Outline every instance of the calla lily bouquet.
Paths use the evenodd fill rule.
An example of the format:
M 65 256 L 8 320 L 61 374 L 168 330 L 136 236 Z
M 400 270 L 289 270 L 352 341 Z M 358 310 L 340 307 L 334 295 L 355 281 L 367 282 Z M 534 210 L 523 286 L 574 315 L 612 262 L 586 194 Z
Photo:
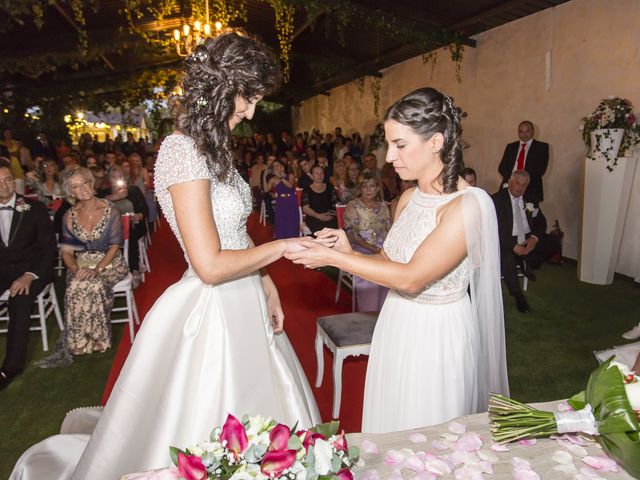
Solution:
M 624 365 L 613 361 L 612 356 L 592 372 L 585 390 L 572 397 L 568 402 L 573 411 L 555 413 L 538 410 L 530 406 L 498 394 L 491 394 L 489 405 L 489 417 L 492 424 L 492 436 L 497 443 L 506 443 L 528 438 L 545 437 L 565 433 L 584 433 L 593 435 L 608 456 L 614 459 L 634 477 L 640 478 L 640 378 Z
M 318 425 L 308 430 L 291 428 L 272 419 L 259 416 L 245 417 L 241 421 L 229 414 L 224 425 L 213 430 L 209 441 L 184 451 L 174 447 L 170 448 L 171 457 L 175 467 L 171 469 L 175 479 L 194 480 L 221 479 L 226 480 L 280 479 L 285 480 L 353 480 L 351 469 L 358 460 L 359 454 L 357 447 L 348 447 L 344 431 L 338 433 L 339 423 L 335 421 Z

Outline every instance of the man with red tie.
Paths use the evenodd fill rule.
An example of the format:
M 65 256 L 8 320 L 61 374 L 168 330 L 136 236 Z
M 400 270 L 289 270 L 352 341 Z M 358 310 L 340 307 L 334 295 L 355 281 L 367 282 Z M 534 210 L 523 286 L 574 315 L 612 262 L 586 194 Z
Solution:
M 531 202 L 536 204 L 544 200 L 543 191 L 542 177 L 546 171 L 549 160 L 549 144 L 534 139 L 534 127 L 531 121 L 525 120 L 520 123 L 518 127 L 518 135 L 520 140 L 507 145 L 498 169 L 503 179 L 501 185 L 505 187 L 513 171 L 520 170 L 524 170 L 528 172 L 530 176 L 530 182 L 524 196 L 525 202 Z

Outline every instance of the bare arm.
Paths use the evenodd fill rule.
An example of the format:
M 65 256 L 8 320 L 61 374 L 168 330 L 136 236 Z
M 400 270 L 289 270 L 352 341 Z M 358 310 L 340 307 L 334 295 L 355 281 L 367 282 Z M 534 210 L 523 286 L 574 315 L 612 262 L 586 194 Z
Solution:
M 178 226 L 181 235 L 191 264 L 199 278 L 206 284 L 214 284 L 242 276 L 255 271 L 273 262 L 282 256 L 287 247 L 286 241 L 278 240 L 244 250 L 222 250 L 217 229 L 214 220 L 211 202 L 209 180 L 202 179 L 184 183 L 172 185 L 169 189 L 171 195 Z
M 407 264 L 390 261 L 384 254 L 358 256 L 329 248 L 307 240 L 300 242 L 309 250 L 293 253 L 289 253 L 285 256 L 293 261 L 314 268 L 324 265 L 331 265 L 350 272 L 358 276 L 387 287 L 403 291 L 417 293 L 426 285 L 440 279 L 454 268 L 465 258 L 467 251 L 461 199 L 457 198 L 443 208 L 438 226 L 423 241 Z M 403 202 L 402 198 L 396 215 L 398 215 Z

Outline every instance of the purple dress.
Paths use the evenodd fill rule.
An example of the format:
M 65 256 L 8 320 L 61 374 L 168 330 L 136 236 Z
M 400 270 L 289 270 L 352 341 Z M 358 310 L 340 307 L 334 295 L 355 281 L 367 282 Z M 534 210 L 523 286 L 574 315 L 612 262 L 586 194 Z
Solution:
M 295 188 L 286 187 L 282 181 L 275 186 L 276 200 L 275 211 L 275 239 L 281 239 L 295 237 L 299 237 L 300 225 L 300 221 L 299 210 Z

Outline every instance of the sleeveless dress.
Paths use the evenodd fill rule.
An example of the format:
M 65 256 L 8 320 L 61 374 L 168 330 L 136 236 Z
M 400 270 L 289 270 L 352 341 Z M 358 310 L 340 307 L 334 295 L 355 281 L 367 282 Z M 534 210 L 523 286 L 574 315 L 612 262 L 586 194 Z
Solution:
M 275 228 L 274 237 L 277 239 L 285 239 L 299 236 L 300 226 L 300 217 L 295 188 L 286 186 L 280 181 L 275 188 L 276 197 L 275 204 Z
M 380 313 L 373 336 L 366 378 L 362 432 L 379 433 L 409 429 L 442 423 L 455 417 L 475 412 L 477 408 L 478 390 L 477 386 L 479 345 L 479 331 L 474 320 L 467 290 L 469 285 L 469 261 L 467 257 L 442 279 L 425 287 L 418 295 L 391 290 Z M 393 262 L 408 263 L 418 247 L 435 228 L 437 209 L 465 192 L 442 195 L 425 194 L 416 188 L 409 202 L 391 228 L 384 243 L 384 251 Z
M 309 427 L 320 421 L 319 412 L 303 370 L 286 335 L 273 333 L 259 273 L 254 273 L 216 285 L 204 285 L 190 267 L 181 280 L 166 290 L 146 316 L 107 404 L 90 438 L 78 463 L 78 449 L 82 447 L 82 435 L 59 435 L 46 440 L 27 451 L 19 461 L 11 479 L 54 479 L 71 478 L 79 480 L 114 480 L 126 474 L 170 466 L 169 446 L 185 448 L 208 439 L 212 429 L 223 424 L 228 412 L 240 418 L 245 414 L 271 416 L 292 426 L 298 421 L 300 426 Z M 208 170 L 204 157 L 198 154 L 192 139 L 181 135 L 170 135 L 160 147 L 155 173 L 156 192 L 164 214 L 184 251 L 168 189 L 171 185 L 199 179 L 209 179 L 214 216 L 223 249 L 243 250 L 250 246 L 245 222 L 251 210 L 250 188 L 234 170 L 227 182 L 221 183 Z M 28 467 L 38 472 L 45 475 L 29 475 Z M 49 460 L 46 470 L 38 457 Z

